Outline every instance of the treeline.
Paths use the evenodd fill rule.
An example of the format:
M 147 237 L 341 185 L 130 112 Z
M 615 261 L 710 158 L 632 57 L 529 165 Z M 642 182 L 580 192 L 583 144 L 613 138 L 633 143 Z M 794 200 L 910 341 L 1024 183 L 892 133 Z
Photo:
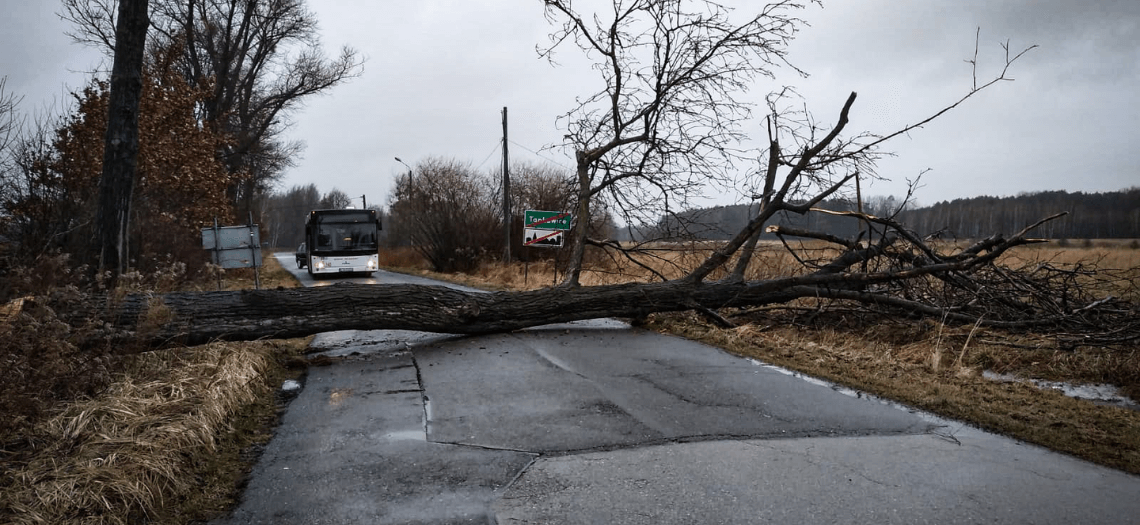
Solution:
M 940 202 L 931 206 L 911 208 L 904 206 L 894 197 L 873 197 L 863 204 L 864 213 L 882 217 L 892 216 L 920 235 L 940 234 L 947 237 L 978 238 L 997 233 L 1012 234 L 1045 217 L 1061 212 L 1068 212 L 1068 216 L 1043 224 L 1033 236 L 1043 238 L 1064 239 L 1140 238 L 1140 187 L 1115 192 L 1095 193 L 1056 191 L 1022 194 L 1012 197 L 977 197 Z M 747 204 L 697 209 L 664 216 L 655 225 L 625 228 L 620 240 L 674 239 L 726 240 L 741 230 L 756 210 Z M 811 212 L 804 215 L 781 213 L 773 222 L 780 225 L 828 233 L 849 238 L 858 235 L 860 223 L 849 218 L 819 212 Z M 853 211 L 859 208 L 854 200 L 836 199 L 822 202 L 816 208 L 835 211 Z M 774 234 L 764 233 L 761 238 L 774 239 Z
M 619 234 L 618 240 L 624 241 L 675 240 L 727 240 L 745 228 L 749 219 L 757 213 L 756 205 L 750 206 L 744 204 L 697 209 L 663 216 L 655 225 L 624 228 Z M 802 215 L 782 212 L 777 214 L 772 223 L 779 225 L 824 232 L 843 237 L 855 237 L 859 230 L 859 222 L 849 218 L 815 212 Z M 863 211 L 875 216 L 887 216 L 896 212 L 903 205 L 893 197 L 872 197 L 863 204 Z M 833 211 L 851 211 L 859 209 L 854 200 L 832 199 L 820 203 L 815 207 Z M 765 232 L 761 234 L 761 239 L 776 239 L 775 235 Z
M 1032 193 L 1024 193 L 1014 197 L 990 197 L 986 196 L 940 202 L 928 207 L 905 211 L 898 216 L 902 222 L 921 234 L 943 231 L 958 237 L 976 238 L 999 232 L 1008 234 L 1016 232 L 1040 219 L 1059 212 L 1068 212 L 1068 216 L 1043 224 L 1033 235 L 1040 238 L 1064 239 L 1140 238 L 1140 188 L 1135 187 L 1116 192 L 1094 193 L 1055 191 Z

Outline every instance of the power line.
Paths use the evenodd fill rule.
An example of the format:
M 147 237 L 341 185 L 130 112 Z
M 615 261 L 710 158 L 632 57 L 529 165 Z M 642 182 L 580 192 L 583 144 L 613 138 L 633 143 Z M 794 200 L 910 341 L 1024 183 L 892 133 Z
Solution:
M 495 146 L 485 159 L 476 167 L 476 171 L 482 168 L 482 167 L 491 157 L 493 155 L 500 150 L 501 145 L 502 141 L 497 141 Z
M 573 171 L 573 169 L 562 164 L 552 159 L 550 159 L 510 139 L 509 143 L 529 152 L 539 158 L 539 159 L 557 167 L 568 170 Z

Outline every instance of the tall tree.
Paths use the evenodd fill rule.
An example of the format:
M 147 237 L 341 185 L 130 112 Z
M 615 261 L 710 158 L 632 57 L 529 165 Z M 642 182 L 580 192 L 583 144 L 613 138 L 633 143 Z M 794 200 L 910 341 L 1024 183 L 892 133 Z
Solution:
M 6 168 L 6 163 L 11 146 L 16 138 L 20 122 L 17 110 L 21 98 L 6 90 L 7 77 L 0 77 L 0 169 Z
M 388 227 L 399 235 L 405 235 L 418 252 L 438 271 L 468 271 L 477 267 L 483 255 L 501 253 L 502 248 L 500 194 L 494 186 L 498 180 L 477 172 L 469 164 L 442 158 L 429 158 L 418 163 L 412 176 L 397 181 L 394 198 L 390 205 L 391 219 Z
M 302 186 L 295 185 L 285 192 L 276 192 L 270 195 L 267 204 L 267 209 L 268 220 L 263 223 L 267 226 L 269 236 L 268 239 L 272 246 L 287 246 L 293 248 L 303 242 L 304 224 L 305 217 L 309 211 L 321 208 L 320 203 L 321 194 L 314 183 Z
M 348 196 L 345 192 L 334 187 L 334 188 L 322 196 L 319 202 L 320 207 L 326 209 L 343 209 L 352 205 L 352 198 Z
M 139 145 L 139 107 L 142 89 L 142 69 L 148 23 L 148 0 L 120 0 L 115 35 L 115 49 L 110 86 L 110 93 L 102 174 L 99 187 L 99 203 L 96 220 L 100 250 L 99 269 L 110 271 L 113 278 L 123 273 L 127 259 L 127 244 L 131 202 Z
M 167 255 L 192 263 L 201 257 L 199 229 L 216 219 L 228 221 L 232 218 L 231 205 L 224 191 L 230 175 L 213 154 L 225 141 L 200 124 L 193 112 L 207 92 L 190 86 L 170 66 L 170 57 L 177 49 L 152 57 L 144 69 L 138 124 L 138 151 L 130 203 L 129 252 L 135 268 L 151 270 L 150 262 Z M 73 255 L 80 262 L 98 263 L 99 247 L 91 245 L 105 151 L 104 140 L 108 124 L 109 88 L 107 81 L 96 80 L 74 96 L 77 105 L 61 120 L 39 122 L 15 144 L 12 166 L 0 179 L 4 188 L 1 214 L 11 219 L 11 229 L 6 231 L 28 263 L 37 254 L 57 250 Z
M 212 93 L 202 104 L 202 119 L 214 129 L 231 137 L 231 143 L 218 154 L 235 177 L 227 192 L 239 207 L 239 216 L 254 208 L 253 198 L 267 190 L 299 151 L 299 145 L 281 139 L 290 112 L 298 108 L 305 98 L 327 90 L 359 74 L 363 64 L 353 49 L 344 46 L 336 58 L 326 59 L 319 42 L 316 19 L 301 0 L 152 0 L 152 45 L 161 48 L 177 46 L 184 51 L 179 64 L 183 74 L 191 84 L 211 86 Z M 108 37 L 108 25 L 114 23 L 113 0 L 64 0 L 64 17 L 74 23 L 73 39 L 106 49 L 112 42 Z
M 736 148 L 744 137 L 741 126 L 750 116 L 749 106 L 741 98 L 757 77 L 772 77 L 775 66 L 785 63 L 786 46 L 795 33 L 799 20 L 790 14 L 802 5 L 789 1 L 775 2 L 743 17 L 714 2 L 690 2 L 678 0 L 615 0 L 608 13 L 579 13 L 569 0 L 544 0 L 548 19 L 556 26 L 549 47 L 540 53 L 549 58 L 561 47 L 572 46 L 595 61 L 601 87 L 564 116 L 568 130 L 567 143 L 575 152 L 577 185 L 577 217 L 590 217 L 593 202 L 607 195 L 628 223 L 649 222 L 643 212 L 687 207 L 688 200 L 710 182 L 727 183 L 725 169 L 744 159 Z M 571 264 L 565 283 L 576 286 L 587 239 L 585 221 L 579 221 L 573 230 Z

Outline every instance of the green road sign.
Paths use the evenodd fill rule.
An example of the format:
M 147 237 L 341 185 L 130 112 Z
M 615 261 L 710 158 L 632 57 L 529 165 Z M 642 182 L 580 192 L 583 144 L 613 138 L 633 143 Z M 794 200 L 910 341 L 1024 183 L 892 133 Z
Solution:
M 530 229 L 553 230 L 569 230 L 571 227 L 572 215 L 566 212 L 526 210 L 524 213 L 524 227 Z

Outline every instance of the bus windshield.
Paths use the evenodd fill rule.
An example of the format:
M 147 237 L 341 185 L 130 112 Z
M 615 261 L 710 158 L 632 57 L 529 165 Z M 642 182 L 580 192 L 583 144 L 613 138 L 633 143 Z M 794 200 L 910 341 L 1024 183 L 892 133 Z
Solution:
M 378 248 L 376 227 L 375 223 L 322 223 L 317 228 L 316 242 L 313 247 L 314 251 L 376 250 Z

